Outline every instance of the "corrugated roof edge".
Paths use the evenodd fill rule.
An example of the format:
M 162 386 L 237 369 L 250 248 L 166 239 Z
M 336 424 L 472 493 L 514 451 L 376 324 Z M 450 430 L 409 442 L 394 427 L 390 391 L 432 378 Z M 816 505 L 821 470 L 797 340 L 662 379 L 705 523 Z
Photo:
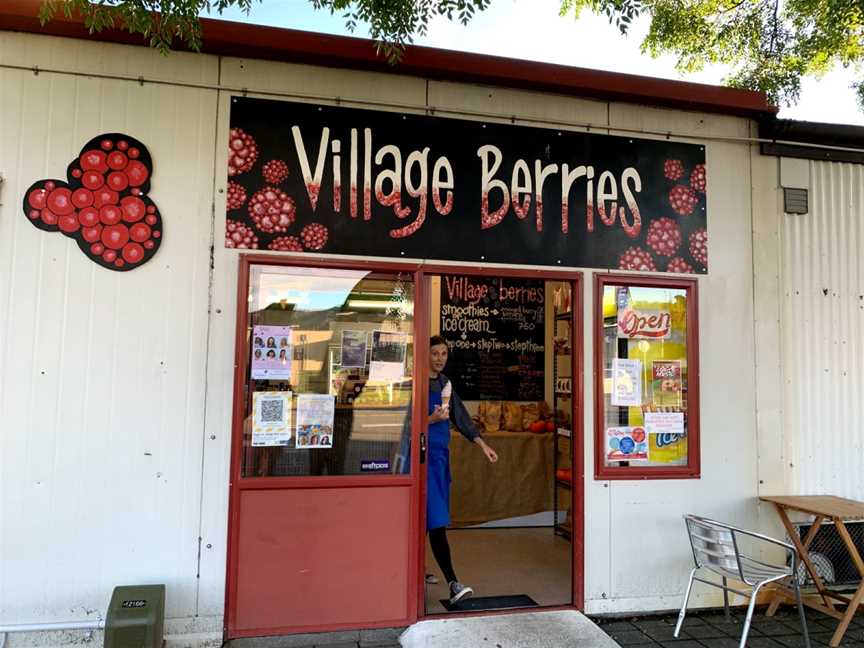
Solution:
M 765 95 L 758 92 L 664 79 L 416 46 L 408 47 L 401 63 L 393 67 L 376 54 L 372 40 L 363 39 L 202 18 L 203 36 L 202 52 L 216 55 L 258 59 L 412 75 L 428 79 L 465 82 L 600 99 L 756 118 L 777 114 L 777 109 L 769 104 Z M 0 5 L 0 29 L 107 42 L 146 46 L 143 37 L 112 29 L 91 35 L 77 16 L 69 20 L 60 15 L 43 27 L 36 17 L 42 0 L 4 0 Z

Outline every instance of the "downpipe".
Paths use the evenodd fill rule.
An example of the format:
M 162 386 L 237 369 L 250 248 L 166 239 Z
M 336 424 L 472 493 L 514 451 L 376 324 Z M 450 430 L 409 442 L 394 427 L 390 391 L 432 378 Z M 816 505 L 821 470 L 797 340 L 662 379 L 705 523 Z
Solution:
M 0 648 L 5 648 L 5 645 L 8 633 L 23 632 L 51 631 L 83 630 L 90 631 L 104 629 L 105 625 L 105 620 L 101 618 L 95 620 L 49 623 L 4 624 L 0 624 Z

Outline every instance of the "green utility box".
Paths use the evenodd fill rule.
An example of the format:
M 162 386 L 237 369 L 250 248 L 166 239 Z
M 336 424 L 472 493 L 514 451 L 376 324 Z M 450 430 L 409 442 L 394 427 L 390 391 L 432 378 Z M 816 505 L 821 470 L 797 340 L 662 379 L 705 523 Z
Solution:
M 107 613 L 104 636 L 104 648 L 162 648 L 165 610 L 165 585 L 118 586 L 114 589 Z

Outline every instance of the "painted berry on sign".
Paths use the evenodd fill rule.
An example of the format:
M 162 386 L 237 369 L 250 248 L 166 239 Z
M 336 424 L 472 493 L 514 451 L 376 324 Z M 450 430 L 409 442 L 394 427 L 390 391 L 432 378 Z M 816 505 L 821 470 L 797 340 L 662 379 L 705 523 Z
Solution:
M 328 231 L 326 227 L 319 223 L 312 223 L 305 226 L 301 233 L 301 237 L 303 244 L 307 249 L 316 250 L 320 250 L 326 245 L 328 237 Z
M 706 189 L 706 178 L 705 165 L 701 164 L 697 164 L 691 173 L 690 178 L 690 186 L 698 192 L 705 193 Z
M 680 257 L 673 257 L 668 263 L 666 271 L 676 273 L 693 273 L 694 271 L 693 267 L 682 258 Z
M 228 168 L 228 176 L 235 176 L 248 171 L 252 169 L 258 157 L 258 147 L 254 139 L 241 128 L 232 128 L 229 135 Z
M 50 232 L 58 231 L 75 240 L 84 255 L 107 269 L 125 271 L 139 267 L 153 256 L 161 243 L 162 223 L 157 207 L 147 195 L 152 171 L 152 160 L 146 147 L 136 139 L 120 133 L 107 133 L 87 141 L 77 157 L 67 166 L 67 181 L 53 179 L 36 181 L 25 193 L 22 208 L 27 217 L 37 228 Z M 146 216 L 148 222 L 146 230 L 137 229 L 134 237 L 130 227 Z
M 286 163 L 282 160 L 271 160 L 264 164 L 262 171 L 262 175 L 269 184 L 273 185 L 277 185 L 283 182 L 289 175 L 289 169 Z
M 704 228 L 700 228 L 691 233 L 689 240 L 689 249 L 691 257 L 697 262 L 704 266 L 707 266 L 707 251 L 708 237 L 707 232 Z
M 649 225 L 646 240 L 648 246 L 652 248 L 657 255 L 664 256 L 670 256 L 676 252 L 682 241 L 682 236 L 679 227 L 675 219 L 664 217 L 653 221 Z
M 225 245 L 227 248 L 244 249 L 258 249 L 258 239 L 253 230 L 244 224 L 234 220 L 228 219 L 226 223 L 226 234 Z
M 656 265 L 650 253 L 642 248 L 631 246 L 626 249 L 619 257 L 619 269 L 625 270 L 646 271 L 656 271 Z
M 227 186 L 226 201 L 226 206 L 228 210 L 236 210 L 241 208 L 246 203 L 247 197 L 245 188 L 241 185 L 233 181 L 229 181 Z
M 677 159 L 673 159 L 664 161 L 664 175 L 666 179 L 674 181 L 680 179 L 684 174 L 684 168 L 682 162 Z
M 303 252 L 303 246 L 300 240 L 294 236 L 284 236 L 275 238 L 268 246 L 268 249 L 276 251 L 297 252 Z
M 693 213 L 697 203 L 697 198 L 696 193 L 692 188 L 682 185 L 676 185 L 669 191 L 669 201 L 672 208 L 675 212 L 682 216 L 687 216 Z
M 254 194 L 249 201 L 248 211 L 257 229 L 264 233 L 285 232 L 295 222 L 295 204 L 292 198 L 278 188 L 268 186 Z

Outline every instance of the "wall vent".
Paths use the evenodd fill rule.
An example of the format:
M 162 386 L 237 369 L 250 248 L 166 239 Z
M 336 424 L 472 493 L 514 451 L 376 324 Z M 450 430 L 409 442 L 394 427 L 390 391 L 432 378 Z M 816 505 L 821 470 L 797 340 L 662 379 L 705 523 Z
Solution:
M 796 188 L 784 188 L 784 212 L 791 214 L 808 214 L 808 190 Z

